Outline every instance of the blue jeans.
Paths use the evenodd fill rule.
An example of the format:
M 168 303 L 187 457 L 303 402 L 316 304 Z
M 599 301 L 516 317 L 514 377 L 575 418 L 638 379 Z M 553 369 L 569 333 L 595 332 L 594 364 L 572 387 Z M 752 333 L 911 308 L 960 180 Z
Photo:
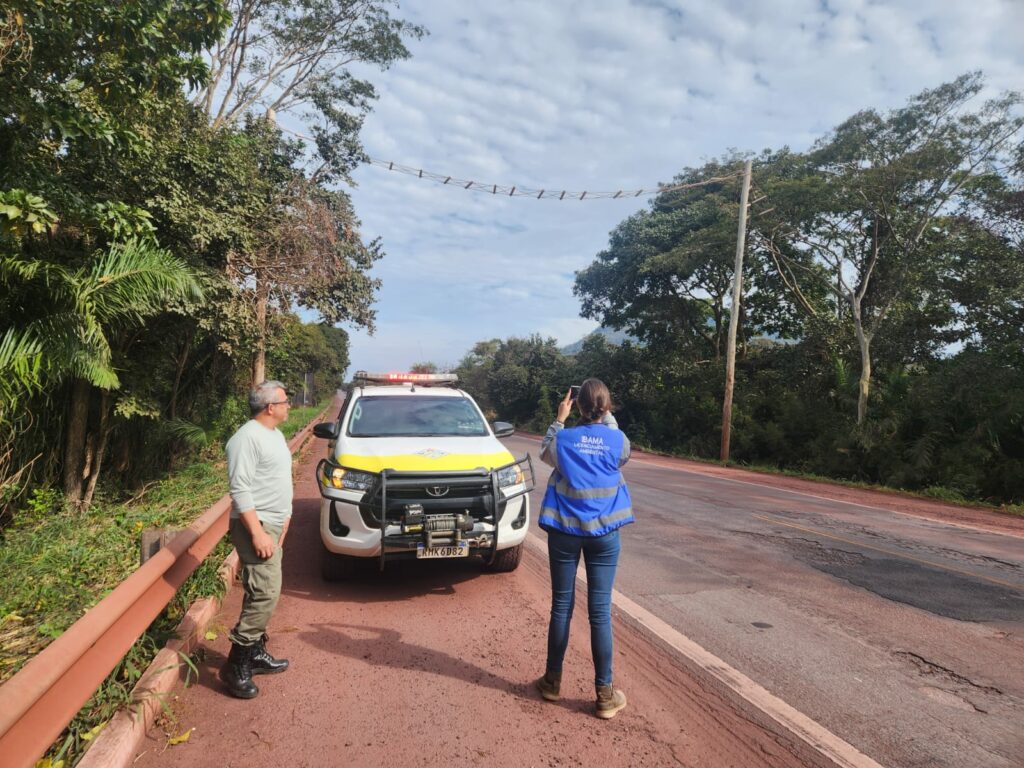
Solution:
M 552 603 L 548 637 L 547 671 L 561 673 L 569 638 L 569 630 L 574 606 L 576 573 L 581 554 L 584 558 L 588 588 L 588 611 L 591 630 L 591 643 L 596 685 L 610 685 L 612 681 L 613 642 L 611 624 L 611 596 L 620 548 L 620 538 L 618 530 L 599 537 L 584 537 L 548 530 L 548 548 L 552 587 Z

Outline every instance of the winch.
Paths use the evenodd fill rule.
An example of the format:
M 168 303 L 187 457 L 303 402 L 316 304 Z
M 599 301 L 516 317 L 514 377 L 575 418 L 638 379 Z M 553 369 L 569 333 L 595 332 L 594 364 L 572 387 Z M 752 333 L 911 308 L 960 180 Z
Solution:
M 467 533 L 472 531 L 474 527 L 474 519 L 471 515 L 464 512 L 428 514 L 424 513 L 423 506 L 418 504 L 405 505 L 401 521 L 401 525 L 403 533 L 423 533 L 426 546 L 430 547 L 458 543 L 462 538 L 462 533 Z

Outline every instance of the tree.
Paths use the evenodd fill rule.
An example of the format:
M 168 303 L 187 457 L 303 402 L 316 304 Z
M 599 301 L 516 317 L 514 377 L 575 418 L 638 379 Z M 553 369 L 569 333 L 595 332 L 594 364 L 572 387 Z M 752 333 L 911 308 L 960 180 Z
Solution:
M 284 382 L 290 391 L 306 391 L 307 375 L 312 375 L 313 395 L 318 398 L 325 393 L 333 393 L 339 386 L 348 363 L 347 348 L 347 334 L 342 330 L 320 323 L 303 323 L 294 314 L 284 313 L 274 320 L 274 328 L 267 354 L 269 377 Z
M 62 466 L 74 503 L 91 496 L 102 458 L 101 438 L 89 445 L 82 418 L 93 387 L 104 393 L 94 415 L 101 423 L 111 406 L 109 393 L 121 384 L 123 334 L 143 316 L 152 316 L 173 287 L 195 282 L 182 263 L 154 245 L 154 229 L 140 199 L 124 200 L 106 179 L 80 173 L 85 159 L 128 160 L 147 147 L 147 128 L 138 122 L 139 110 L 180 94 L 184 82 L 198 86 L 208 70 L 198 53 L 217 39 L 229 17 L 218 0 L 171 4 L 156 0 L 114 5 L 96 0 L 70 0 L 58 4 L 11 0 L 0 13 L 0 265 L 4 287 L 0 301 L 0 318 L 7 360 L 17 374 L 21 398 L 14 407 L 9 400 L 0 412 L 4 430 L 15 425 L 19 432 L 15 450 L 38 467 Z M 87 471 L 89 483 L 83 487 L 82 473 Z M 62 444 L 71 455 L 60 456 Z
M 167 301 L 199 297 L 199 286 L 193 274 L 180 260 L 144 241 L 128 241 L 99 254 L 90 264 L 74 270 L 50 262 L 4 259 L 0 276 L 7 285 L 18 284 L 0 310 L 6 317 L 23 313 L 34 318 L 25 328 L 25 334 L 39 345 L 44 363 L 44 374 L 50 385 L 70 381 L 69 417 L 65 436 L 64 487 L 67 500 L 74 505 L 89 505 L 94 491 L 109 434 L 110 392 L 121 386 L 114 362 L 113 334 L 141 324 L 144 319 L 161 311 Z M 90 437 L 88 427 L 91 394 L 95 388 L 101 393 L 97 428 Z
M 488 387 L 489 376 L 494 364 L 494 357 L 501 343 L 499 339 L 493 339 L 486 341 L 477 342 L 471 350 L 465 354 L 453 371 L 458 375 L 460 387 L 470 393 L 485 412 L 494 411 L 494 406 L 490 399 Z
M 358 136 L 364 117 L 376 95 L 371 84 L 352 75 L 351 65 L 374 65 L 384 69 L 410 55 L 403 41 L 422 37 L 426 32 L 420 27 L 392 17 L 387 8 L 398 5 L 391 0 L 309 0 L 298 5 L 287 0 L 227 0 L 232 19 L 226 38 L 207 48 L 211 77 L 194 100 L 208 115 L 214 128 L 241 123 L 247 116 L 290 112 L 309 107 L 319 167 L 313 174 L 313 179 L 344 177 L 364 157 Z
M 57 4 L 42 5 L 34 0 L 10 0 L 0 14 L 0 149 L 0 190 L 20 185 L 56 203 L 62 218 L 67 218 L 66 206 L 77 201 L 73 193 L 53 194 L 64 187 L 57 169 L 60 161 L 80 143 L 127 148 L 138 145 L 139 139 L 124 111 L 127 106 L 179 92 L 183 81 L 198 86 L 206 76 L 207 68 L 198 54 L 217 39 L 229 18 L 219 0 L 203 0 L 171 4 L 156 0 L 111 5 L 103 0 L 70 0 Z
M 739 183 L 735 176 L 739 158 L 734 155 L 696 169 L 685 169 L 672 182 L 693 187 L 660 194 L 652 202 L 649 210 L 632 215 L 612 231 L 607 249 L 599 253 L 594 263 L 577 274 L 574 293 L 581 298 L 581 314 L 618 329 L 624 328 L 647 344 L 696 358 L 720 360 L 728 317 L 726 302 L 733 280 Z M 769 316 L 776 327 L 786 324 L 778 308 L 780 293 L 772 283 L 745 279 L 744 283 L 772 293 L 768 299 L 743 310 L 743 335 L 763 324 L 758 310 L 774 307 Z M 767 167 L 779 160 L 766 152 L 758 166 Z M 754 262 L 744 268 L 752 277 L 758 268 Z
M 370 307 L 381 282 L 366 273 L 383 254 L 378 240 L 363 244 L 349 196 L 325 188 L 322 183 L 307 178 L 299 166 L 299 146 L 282 138 L 280 131 L 263 120 L 250 120 L 245 129 L 255 153 L 251 179 L 258 196 L 253 211 L 255 236 L 249 238 L 244 247 L 231 254 L 226 272 L 251 298 L 255 330 L 251 382 L 255 384 L 265 379 L 265 346 L 268 312 L 273 308 L 287 310 L 294 304 L 316 311 L 321 319 L 331 324 L 347 321 L 373 330 L 374 311 Z
M 1009 178 L 993 177 L 973 189 L 961 212 L 949 220 L 948 269 L 942 276 L 956 309 L 956 341 L 986 352 L 1024 370 L 1024 346 L 1019 342 L 1024 336 L 1024 185 L 1024 144 L 1019 148 L 1017 168 L 1009 170 Z
M 334 376 L 331 383 L 335 389 L 342 383 L 346 371 L 350 364 L 349 352 L 350 348 L 349 335 L 344 329 L 338 328 L 321 322 L 321 327 L 327 344 L 331 351 L 336 367 L 329 372 Z
M 852 326 L 861 362 L 856 423 L 862 424 L 866 418 L 872 378 L 872 342 L 901 310 L 911 311 L 923 299 L 943 300 L 935 295 L 937 272 L 943 269 L 943 247 L 953 218 L 972 189 L 991 180 L 1024 125 L 1024 119 L 1016 113 L 1022 99 L 1014 93 L 986 102 L 976 111 L 969 110 L 984 84 L 978 72 L 914 96 L 907 105 L 883 117 L 873 110 L 858 112 L 816 145 L 810 157 L 817 179 L 811 184 L 818 204 L 805 206 L 803 213 L 790 221 L 789 248 L 810 254 L 827 273 L 836 298 L 849 312 L 842 318 Z
M 552 391 L 564 390 L 570 382 L 565 358 L 558 349 L 556 339 L 534 335 L 525 339 L 513 338 L 500 342 L 494 353 L 493 362 L 487 376 L 487 392 L 490 403 L 500 416 L 520 424 L 531 423 L 535 417 L 535 410 L 545 385 Z

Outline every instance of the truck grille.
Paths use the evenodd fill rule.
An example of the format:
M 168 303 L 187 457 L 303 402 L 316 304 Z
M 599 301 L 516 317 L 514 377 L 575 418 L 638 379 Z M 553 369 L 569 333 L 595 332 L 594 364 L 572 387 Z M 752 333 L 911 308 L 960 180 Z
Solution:
M 475 519 L 492 521 L 492 499 L 493 489 L 490 473 L 466 475 L 436 475 L 428 476 L 423 473 L 396 473 L 378 485 L 367 492 L 359 504 L 360 514 L 368 527 L 379 528 L 382 496 L 386 490 L 387 508 L 387 522 L 399 522 L 407 505 L 414 504 L 422 505 L 425 514 L 466 512 Z M 507 503 L 499 500 L 497 514 L 500 521 Z

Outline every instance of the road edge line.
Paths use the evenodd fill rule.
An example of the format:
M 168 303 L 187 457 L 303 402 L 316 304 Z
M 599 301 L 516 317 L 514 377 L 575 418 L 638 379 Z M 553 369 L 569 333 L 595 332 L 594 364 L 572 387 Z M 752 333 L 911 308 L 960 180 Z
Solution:
M 842 768 L 883 768 L 880 764 L 790 705 L 677 630 L 617 590 L 612 589 L 612 603 L 632 624 L 652 635 L 683 659 L 687 667 L 694 668 L 742 701 L 782 727 L 793 739 L 805 745 L 833 765 Z M 547 557 L 546 546 L 542 539 L 531 531 L 526 538 L 531 547 Z M 576 576 L 582 583 L 586 583 L 586 574 L 580 573 Z

